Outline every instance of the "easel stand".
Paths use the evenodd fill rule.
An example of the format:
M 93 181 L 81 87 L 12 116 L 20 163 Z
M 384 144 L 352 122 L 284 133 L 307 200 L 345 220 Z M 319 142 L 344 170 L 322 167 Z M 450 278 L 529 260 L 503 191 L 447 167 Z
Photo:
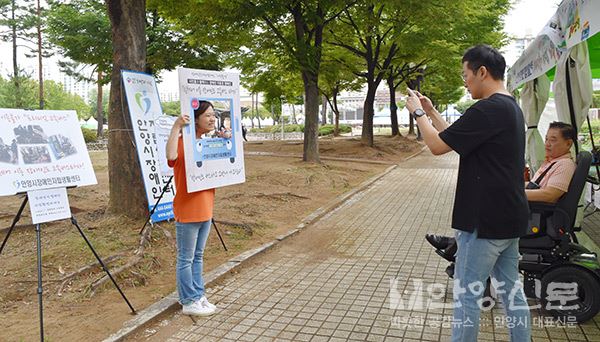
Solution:
M 171 181 L 172 183 L 173 176 L 170 176 L 169 179 L 163 188 L 161 193 L 154 205 L 147 218 L 143 226 L 139 232 L 140 236 L 142 234 L 148 223 L 153 224 L 151 218 L 168 188 L 169 188 Z M 216 225 L 214 218 L 212 220 L 212 225 L 217 233 L 218 236 L 220 240 L 225 251 L 229 251 L 228 250 L 220 233 Z
M 40 341 L 44 342 L 43 308 L 43 287 L 42 274 L 41 231 L 41 224 L 35 224 L 36 238 L 37 260 L 37 269 L 38 285 L 37 289 L 39 313 L 40 333 Z M 99 256 L 78 224 L 74 216 L 71 216 L 71 223 L 75 226 L 101 266 L 117 289 L 124 300 L 129 307 L 133 314 L 137 313 L 126 297 Z M 20 219 L 25 206 L 28 201 L 27 195 L 25 195 L 22 203 L 7 233 L 0 248 L 0 254 L 1 254 L 16 224 Z

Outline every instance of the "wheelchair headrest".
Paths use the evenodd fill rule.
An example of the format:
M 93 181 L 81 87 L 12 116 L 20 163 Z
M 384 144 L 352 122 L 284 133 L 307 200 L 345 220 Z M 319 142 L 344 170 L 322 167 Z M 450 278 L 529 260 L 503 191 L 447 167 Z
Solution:
M 569 216 L 571 220 L 571 226 L 574 222 L 578 205 L 585 185 L 592 159 L 592 154 L 586 151 L 581 151 L 577 156 L 576 162 L 577 166 L 567 191 L 563 197 L 558 201 L 556 206 L 564 210 Z

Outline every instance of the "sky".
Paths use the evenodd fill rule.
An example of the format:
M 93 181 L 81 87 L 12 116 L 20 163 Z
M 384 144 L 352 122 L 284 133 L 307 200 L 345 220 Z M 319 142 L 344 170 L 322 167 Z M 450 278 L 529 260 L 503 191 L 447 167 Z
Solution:
M 513 7 L 509 12 L 505 20 L 505 32 L 512 35 L 519 36 L 531 35 L 536 36 L 541 30 L 541 29 L 555 12 L 560 1 L 554 0 L 517 0 Z
M 527 35 L 536 35 L 555 12 L 560 0 L 515 0 L 513 6 L 505 19 L 505 32 L 512 36 L 519 37 Z M 7 43 L 0 43 L 0 73 L 3 77 L 11 73 L 12 63 L 11 45 Z M 37 64 L 36 59 L 22 56 L 19 63 L 32 74 L 33 78 L 37 78 L 37 74 L 36 70 Z M 176 71 L 163 75 L 163 82 L 162 87 L 171 88 L 177 89 L 177 80 Z M 57 58 L 52 59 L 44 62 L 46 68 L 58 71 L 58 67 L 55 65 Z M 516 58 L 511 58 L 507 57 L 507 63 L 510 67 Z

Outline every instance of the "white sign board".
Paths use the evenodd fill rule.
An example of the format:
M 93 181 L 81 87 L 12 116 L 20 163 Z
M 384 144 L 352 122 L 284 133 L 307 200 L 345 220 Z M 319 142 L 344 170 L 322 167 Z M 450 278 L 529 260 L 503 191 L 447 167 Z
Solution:
M 188 192 L 192 192 L 245 182 L 245 174 L 243 148 L 241 128 L 241 115 L 239 95 L 239 73 L 234 73 L 178 68 L 181 106 L 181 113 L 189 115 L 191 123 L 183 128 L 183 134 L 187 187 Z M 196 138 L 194 120 L 194 109 L 198 108 L 199 101 L 208 101 L 213 104 L 217 118 L 216 129 L 223 127 L 231 130 L 231 137 L 216 137 L 212 132 Z
M 0 196 L 12 195 L 23 192 L 60 187 L 82 186 L 96 184 L 97 182 L 75 111 L 0 109 Z
M 151 211 L 169 180 L 169 175 L 161 174 L 155 129 L 155 120 L 162 115 L 162 109 L 154 77 L 148 74 L 131 71 L 122 71 L 122 77 L 135 138 L 136 146 L 147 197 L 149 211 Z M 166 190 L 151 218 L 153 222 L 163 221 L 174 217 L 172 205 L 174 194 L 173 181 Z
M 166 145 L 172 128 L 177 118 L 172 116 L 163 115 L 155 120 L 155 130 L 160 168 L 161 172 L 163 176 L 169 175 L 169 176 L 173 175 L 173 169 L 168 166 L 166 154 Z
M 58 188 L 32 191 L 27 192 L 28 199 L 32 217 L 32 223 L 36 224 L 70 218 L 71 214 L 67 194 L 66 188 L 62 187 Z

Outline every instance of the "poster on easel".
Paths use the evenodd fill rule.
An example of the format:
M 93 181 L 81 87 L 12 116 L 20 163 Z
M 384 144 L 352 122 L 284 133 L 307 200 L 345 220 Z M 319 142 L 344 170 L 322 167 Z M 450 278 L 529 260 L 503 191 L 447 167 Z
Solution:
M 161 171 L 161 165 L 167 162 L 160 162 L 160 158 L 164 153 L 159 153 L 155 125 L 157 119 L 163 116 L 162 109 L 155 80 L 152 75 L 139 72 L 122 70 L 122 77 L 134 135 L 135 142 L 148 202 L 148 210 L 151 211 L 162 193 L 161 199 L 151 218 L 152 222 L 158 222 L 170 219 L 174 217 L 172 205 L 175 191 L 174 182 L 170 183 L 163 195 L 163 191 L 172 174 Z
M 245 174 L 241 122 L 241 116 L 239 92 L 239 73 L 180 68 L 178 68 L 181 112 L 190 116 L 190 124 L 185 126 L 183 130 L 183 136 L 187 186 L 188 192 L 193 192 L 236 184 L 245 182 Z M 215 130 L 200 136 L 196 135 L 194 120 L 194 110 L 198 108 L 200 101 L 208 101 L 213 105 L 216 117 Z M 225 135 L 220 133 L 227 132 Z
M 62 187 L 52 189 L 29 191 L 27 193 L 31 215 L 33 224 L 38 224 L 70 218 L 71 214 L 66 188 Z
M 64 187 L 83 186 L 97 184 L 93 167 L 83 137 L 75 111 L 61 110 L 40 110 L 0 109 L 0 171 L 0 196 L 8 196 L 30 191 Z

